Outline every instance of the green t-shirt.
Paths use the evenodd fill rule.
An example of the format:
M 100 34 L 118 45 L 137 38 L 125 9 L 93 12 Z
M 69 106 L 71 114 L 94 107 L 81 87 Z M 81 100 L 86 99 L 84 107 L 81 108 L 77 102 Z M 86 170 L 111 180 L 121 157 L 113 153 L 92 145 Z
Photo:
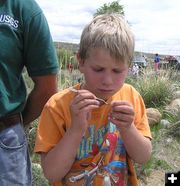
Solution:
M 34 0 L 4 0 L 0 2 L 0 117 L 7 115 L 5 114 L 20 112 L 23 110 L 26 100 L 26 89 L 25 84 L 23 80 L 22 73 L 23 68 L 26 67 L 30 77 L 50 74 L 54 74 L 58 72 L 58 66 L 56 53 L 48 25 L 47 21 L 41 9 Z

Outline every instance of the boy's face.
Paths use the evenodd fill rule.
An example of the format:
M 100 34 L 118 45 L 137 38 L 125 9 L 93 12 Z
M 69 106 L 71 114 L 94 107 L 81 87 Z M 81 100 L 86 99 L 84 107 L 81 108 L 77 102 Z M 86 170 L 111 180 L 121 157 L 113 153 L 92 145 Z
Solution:
M 79 67 L 80 71 L 84 74 L 85 80 L 84 88 L 90 91 L 96 95 L 98 97 L 102 98 L 106 100 L 116 92 L 123 86 L 125 79 L 126 76 L 128 72 L 128 64 L 117 60 L 111 57 L 108 51 L 104 49 L 96 48 L 97 49 L 92 49 L 89 54 L 89 57 L 83 61 L 83 60 L 78 57 L 79 63 Z

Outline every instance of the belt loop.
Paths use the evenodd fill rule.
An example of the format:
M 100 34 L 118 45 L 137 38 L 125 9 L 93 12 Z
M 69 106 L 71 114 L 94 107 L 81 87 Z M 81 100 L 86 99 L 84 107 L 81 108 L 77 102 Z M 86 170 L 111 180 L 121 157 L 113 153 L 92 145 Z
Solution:
M 23 119 L 21 111 L 19 114 L 20 116 L 20 120 L 23 125 Z

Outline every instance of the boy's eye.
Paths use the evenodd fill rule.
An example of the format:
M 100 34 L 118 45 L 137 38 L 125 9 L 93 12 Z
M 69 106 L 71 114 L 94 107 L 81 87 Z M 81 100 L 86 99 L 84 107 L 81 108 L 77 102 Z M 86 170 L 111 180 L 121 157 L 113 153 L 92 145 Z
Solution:
M 94 68 L 92 69 L 96 72 L 100 72 L 103 71 L 103 68 Z
M 117 69 L 114 69 L 113 72 L 117 73 L 121 73 L 121 71 Z

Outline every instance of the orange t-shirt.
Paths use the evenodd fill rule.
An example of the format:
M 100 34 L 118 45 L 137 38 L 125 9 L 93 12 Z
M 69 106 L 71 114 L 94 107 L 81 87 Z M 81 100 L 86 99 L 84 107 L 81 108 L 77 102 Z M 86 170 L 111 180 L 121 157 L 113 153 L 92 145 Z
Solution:
M 128 182 L 134 186 L 138 185 L 136 176 L 132 161 L 127 154 L 119 133 L 117 130 L 115 125 L 108 120 L 108 114 L 110 110 L 110 105 L 101 105 L 99 109 L 94 109 L 91 114 L 91 118 L 89 123 L 89 127 L 87 131 L 86 137 L 83 137 L 79 146 L 77 150 L 76 160 L 72 167 L 73 172 L 78 171 L 74 176 L 71 171 L 70 169 L 69 173 L 65 181 L 72 177 L 80 174 L 84 170 L 84 166 L 81 167 L 81 164 L 89 164 L 89 166 L 85 169 L 89 171 L 96 167 L 103 156 L 103 166 L 100 168 L 104 170 L 99 173 L 93 177 L 93 185 L 98 186 L 102 185 L 105 176 L 110 176 L 111 180 L 116 178 L 117 184 L 115 185 L 123 185 Z M 47 152 L 53 148 L 60 140 L 63 136 L 68 128 L 70 127 L 71 123 L 70 105 L 73 98 L 76 95 L 68 89 L 64 89 L 50 98 L 50 100 L 46 104 L 42 112 L 39 123 L 38 127 L 36 140 L 35 147 L 35 152 Z M 145 106 L 142 98 L 138 92 L 130 85 L 124 84 L 122 88 L 111 97 L 108 100 L 108 102 L 115 100 L 125 100 L 131 103 L 133 106 L 135 113 L 134 125 L 142 135 L 151 138 L 150 130 L 147 118 Z M 59 182 L 52 185 L 56 186 L 62 186 L 61 179 Z M 73 88 L 80 89 L 80 84 L 78 84 Z M 77 182 L 73 184 L 76 185 L 82 185 L 82 182 Z M 66 185 L 74 185 L 68 181 Z M 97 165 L 95 167 L 91 164 L 92 162 Z M 118 178 L 122 176 L 122 181 Z

